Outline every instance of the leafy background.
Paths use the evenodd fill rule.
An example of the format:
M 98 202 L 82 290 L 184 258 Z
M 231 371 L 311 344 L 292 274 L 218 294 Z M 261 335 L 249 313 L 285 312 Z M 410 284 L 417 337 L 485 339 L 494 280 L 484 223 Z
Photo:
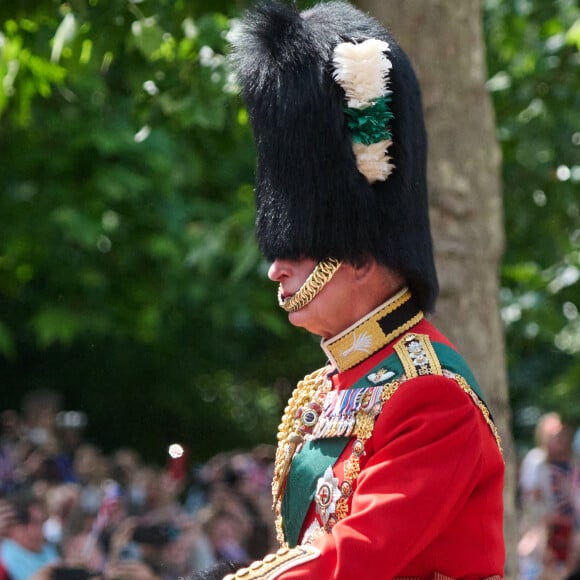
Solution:
M 577 424 L 580 418 L 580 319 L 578 311 L 580 296 L 578 281 L 580 277 L 580 12 L 577 2 L 566 0 L 543 2 L 486 0 L 484 18 L 488 50 L 489 86 L 494 99 L 499 137 L 502 146 L 505 218 L 507 245 L 502 268 L 502 316 L 505 324 L 511 397 L 516 438 L 529 439 L 532 427 L 541 411 L 556 409 L 568 420 Z
M 160 460 L 170 440 L 187 442 L 195 459 L 203 460 L 219 450 L 272 441 L 279 415 L 296 379 L 325 362 L 314 338 L 290 326 L 275 304 L 275 290 L 265 277 L 267 266 L 257 252 L 253 231 L 253 192 L 254 150 L 246 114 L 227 66 L 228 36 L 245 3 L 127 0 L 19 1 L 0 5 L 0 366 L 2 406 L 18 408 L 26 391 L 47 387 L 62 392 L 65 407 L 85 410 L 89 416 L 89 437 L 108 449 L 131 444 L 151 460 Z M 493 96 L 503 157 L 504 198 L 507 245 L 502 272 L 502 314 L 506 331 L 514 434 L 521 445 L 529 443 L 534 422 L 542 411 L 556 409 L 576 423 L 580 418 L 580 294 L 577 283 L 580 276 L 580 8 L 572 0 L 485 0 L 483 16 L 488 51 L 489 89 Z

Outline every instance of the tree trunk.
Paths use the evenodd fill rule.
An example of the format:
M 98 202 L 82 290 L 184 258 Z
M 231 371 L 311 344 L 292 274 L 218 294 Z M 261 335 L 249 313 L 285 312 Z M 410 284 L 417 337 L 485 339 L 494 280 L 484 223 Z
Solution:
M 516 515 L 515 510 L 515 461 L 511 433 L 504 342 L 498 302 L 498 269 L 504 245 L 501 196 L 501 157 L 495 133 L 495 120 L 490 98 L 485 88 L 486 72 L 480 0 L 359 0 L 358 5 L 386 24 L 411 59 L 421 84 L 429 141 L 429 179 L 432 229 L 441 290 L 434 321 L 459 347 L 475 372 L 503 439 L 503 449 L 506 462 L 505 517 L 508 560 L 506 576 L 515 576 Z

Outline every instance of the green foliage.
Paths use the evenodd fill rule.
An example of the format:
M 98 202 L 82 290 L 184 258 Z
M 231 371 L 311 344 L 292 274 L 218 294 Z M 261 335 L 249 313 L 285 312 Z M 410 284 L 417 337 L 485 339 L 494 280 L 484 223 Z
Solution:
M 273 440 L 277 418 L 289 387 L 302 371 L 304 359 L 321 358 L 310 337 L 302 336 L 308 354 L 300 361 L 287 354 L 293 340 L 283 316 L 275 311 L 275 290 L 265 279 L 265 268 L 253 240 L 253 179 L 254 153 L 246 114 L 230 77 L 226 58 L 229 18 L 220 13 L 195 13 L 184 2 L 92 0 L 61 4 L 48 1 L 0 8 L 4 21 L 1 58 L 0 167 L 2 230 L 0 252 L 0 350 L 6 358 L 0 365 L 8 395 L 3 404 L 17 405 L 25 390 L 47 386 L 65 392 L 67 405 L 87 409 L 95 438 L 109 447 L 129 441 L 150 456 L 158 456 L 172 437 L 187 442 L 199 458 L 223 448 Z M 273 383 L 286 385 L 280 392 Z
M 64 68 L 36 54 L 25 45 L 25 37 L 39 33 L 38 25 L 31 20 L 23 18 L 19 20 L 5 20 L 1 39 L 2 43 L 0 57 L 0 76 L 3 80 L 0 92 L 0 116 L 7 107 L 13 96 L 18 95 L 17 104 L 13 113 L 14 122 L 19 125 L 26 125 L 30 120 L 30 112 L 32 100 L 37 94 L 47 98 L 52 93 L 52 83 L 58 84 L 62 82 L 66 72 Z
M 25 391 L 46 386 L 64 392 L 66 405 L 88 411 L 92 438 L 108 448 L 130 443 L 150 457 L 159 457 L 172 438 L 189 443 L 197 460 L 225 448 L 273 440 L 274 426 L 293 382 L 306 370 L 323 363 L 315 339 L 290 327 L 275 306 L 275 294 L 253 239 L 253 182 L 254 152 L 247 117 L 227 69 L 227 33 L 239 7 L 230 1 L 133 0 L 22 0 L 0 4 L 0 316 L 0 372 L 3 378 L 3 405 L 17 406 Z M 574 0 L 486 0 L 484 15 L 490 79 L 504 159 L 504 198 L 508 243 L 503 268 L 502 311 L 506 325 L 511 388 L 518 436 L 523 435 L 534 409 L 557 409 L 577 420 L 580 383 L 578 293 L 580 246 L 578 183 L 580 179 L 579 75 L 580 13 Z
M 503 151 L 504 202 L 507 245 L 503 269 L 503 315 L 506 326 L 511 390 L 517 435 L 527 435 L 538 411 L 556 409 L 575 422 L 580 422 L 580 409 L 571 402 L 580 400 L 579 363 L 580 343 L 579 291 L 580 263 L 580 115 L 580 52 L 579 40 L 580 9 L 574 0 L 533 2 L 526 0 L 486 0 L 485 5 L 485 26 L 488 46 L 489 84 L 495 103 L 499 137 Z

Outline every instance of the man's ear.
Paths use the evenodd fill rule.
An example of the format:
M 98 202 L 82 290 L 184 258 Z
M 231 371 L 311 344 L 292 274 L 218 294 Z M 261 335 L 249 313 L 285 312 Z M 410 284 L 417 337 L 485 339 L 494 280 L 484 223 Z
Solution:
M 367 259 L 363 262 L 352 266 L 355 280 L 360 281 L 364 281 L 368 276 L 374 272 L 377 266 L 377 262 L 371 259 Z
M 402 275 L 380 264 L 374 258 L 369 258 L 357 265 L 352 265 L 354 280 L 360 283 L 367 283 L 377 284 L 381 290 L 388 290 L 389 294 L 392 295 L 401 289 L 405 284 L 405 279 Z

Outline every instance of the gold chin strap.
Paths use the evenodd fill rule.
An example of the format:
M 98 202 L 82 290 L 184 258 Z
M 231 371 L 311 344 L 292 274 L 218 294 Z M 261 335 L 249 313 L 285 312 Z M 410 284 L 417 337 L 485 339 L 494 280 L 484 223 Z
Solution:
M 302 308 L 312 301 L 322 289 L 332 278 L 341 265 L 341 261 L 334 258 L 329 258 L 319 262 L 315 268 L 297 292 L 286 299 L 282 299 L 282 287 L 280 286 L 278 290 L 278 301 L 281 308 L 288 312 L 294 312 Z

